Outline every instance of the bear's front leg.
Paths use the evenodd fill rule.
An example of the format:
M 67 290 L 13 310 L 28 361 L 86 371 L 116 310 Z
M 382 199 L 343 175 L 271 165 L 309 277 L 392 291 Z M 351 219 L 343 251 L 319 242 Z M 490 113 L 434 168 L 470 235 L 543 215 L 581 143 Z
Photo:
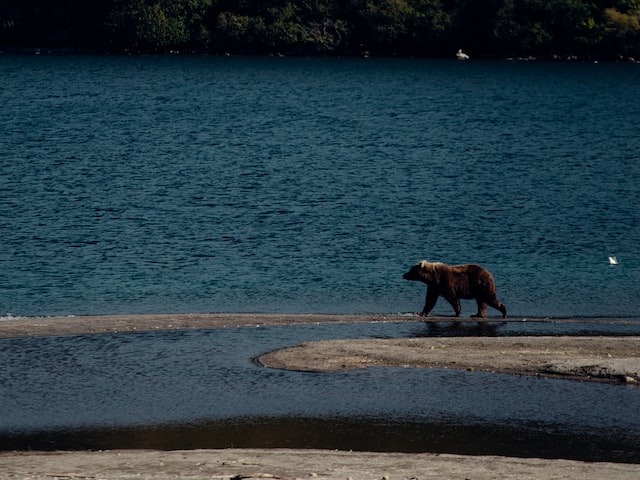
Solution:
M 428 286 L 427 290 L 426 299 L 424 307 L 422 311 L 419 315 L 426 317 L 434 307 L 437 301 L 438 297 L 438 292 Z
M 458 298 L 454 296 L 446 296 L 445 299 L 450 303 L 453 308 L 455 312 L 455 317 L 459 317 L 461 313 L 461 306 L 460 302 Z

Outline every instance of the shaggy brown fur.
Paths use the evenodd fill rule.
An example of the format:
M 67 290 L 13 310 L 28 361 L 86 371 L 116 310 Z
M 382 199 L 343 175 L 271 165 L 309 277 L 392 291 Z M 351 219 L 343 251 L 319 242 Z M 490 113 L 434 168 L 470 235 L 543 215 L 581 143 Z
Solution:
M 443 297 L 451 304 L 454 309 L 456 316 L 460 316 L 461 310 L 460 299 L 475 299 L 478 306 L 478 311 L 473 317 L 485 318 L 488 305 L 502 312 L 503 317 L 507 316 L 506 306 L 498 301 L 496 294 L 495 282 L 491 273 L 480 265 L 469 264 L 452 266 L 442 263 L 433 263 L 422 261 L 411 267 L 409 271 L 403 275 L 403 279 L 422 282 L 428 285 L 425 305 L 420 315 L 426 317 L 435 305 L 439 296 Z

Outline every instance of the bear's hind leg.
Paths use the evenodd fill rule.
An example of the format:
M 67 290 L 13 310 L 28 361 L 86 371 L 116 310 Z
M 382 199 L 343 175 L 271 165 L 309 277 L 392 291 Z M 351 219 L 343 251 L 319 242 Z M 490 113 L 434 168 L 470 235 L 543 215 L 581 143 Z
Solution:
M 496 299 L 494 299 L 489 305 L 501 312 L 504 318 L 508 317 L 507 316 L 507 310 L 505 305 L 501 303 Z
M 475 315 L 472 315 L 473 318 L 485 318 L 486 316 L 487 303 L 478 299 L 477 301 L 478 311 Z

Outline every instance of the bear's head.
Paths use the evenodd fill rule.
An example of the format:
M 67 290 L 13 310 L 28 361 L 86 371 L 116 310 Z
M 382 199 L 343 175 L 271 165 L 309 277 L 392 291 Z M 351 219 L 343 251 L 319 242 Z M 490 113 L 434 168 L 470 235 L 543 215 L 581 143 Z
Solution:
M 403 275 L 404 280 L 419 281 L 428 284 L 430 284 L 437 281 L 437 264 L 428 262 L 424 260 L 409 268 L 411 269 Z

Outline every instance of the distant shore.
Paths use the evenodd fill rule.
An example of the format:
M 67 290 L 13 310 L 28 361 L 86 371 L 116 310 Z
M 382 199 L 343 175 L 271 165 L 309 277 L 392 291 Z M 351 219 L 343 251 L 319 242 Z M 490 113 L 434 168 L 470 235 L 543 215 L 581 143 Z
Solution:
M 453 54 L 424 56 L 389 54 L 372 55 L 368 53 L 354 53 L 338 55 L 315 55 L 308 52 L 304 54 L 290 54 L 255 52 L 240 53 L 234 54 L 215 52 L 204 52 L 172 50 L 165 52 L 122 51 L 112 52 L 106 50 L 83 48 L 58 48 L 44 46 L 40 47 L 7 47 L 0 49 L 0 55 L 67 56 L 116 56 L 141 57 L 147 56 L 164 57 L 262 57 L 293 58 L 307 57 L 315 58 L 362 58 L 395 59 L 400 58 L 422 60 L 443 60 L 458 61 Z M 640 60 L 632 56 L 614 55 L 577 55 L 571 54 L 559 55 L 555 54 L 519 55 L 509 55 L 487 54 L 474 57 L 475 61 L 533 62 L 578 63 L 615 63 L 640 64 Z

